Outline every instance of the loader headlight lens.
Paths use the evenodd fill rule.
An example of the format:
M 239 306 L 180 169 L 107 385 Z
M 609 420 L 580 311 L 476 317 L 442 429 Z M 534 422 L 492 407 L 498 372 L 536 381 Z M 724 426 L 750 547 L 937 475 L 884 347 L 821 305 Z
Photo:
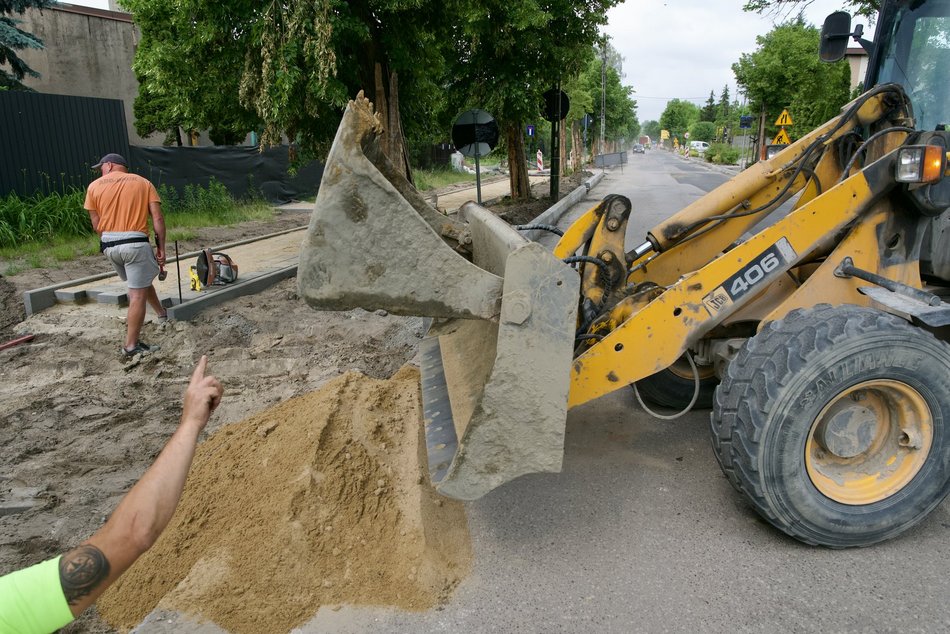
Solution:
M 944 174 L 946 167 L 946 154 L 944 148 L 934 145 L 917 145 L 900 148 L 898 152 L 895 178 L 898 182 L 911 183 L 933 183 L 939 181 Z

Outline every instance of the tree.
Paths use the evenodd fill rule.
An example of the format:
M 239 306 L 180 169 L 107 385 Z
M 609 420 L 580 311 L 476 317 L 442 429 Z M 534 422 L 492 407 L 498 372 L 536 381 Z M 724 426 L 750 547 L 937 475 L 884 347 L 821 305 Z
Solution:
M 748 0 L 743 7 L 743 11 L 772 15 L 782 19 L 799 15 L 804 7 L 810 4 L 813 0 Z M 880 8 L 880 0 L 843 0 L 844 6 L 852 9 L 855 14 L 871 18 L 875 18 Z
M 743 54 L 738 62 L 732 65 L 738 84 L 746 93 L 752 104 L 753 112 L 766 112 L 767 134 L 774 135 L 779 130 L 771 123 L 787 108 L 796 124 L 789 133 L 798 138 L 836 115 L 849 98 L 850 70 L 847 62 L 842 60 L 833 64 L 822 63 L 816 53 L 820 40 L 819 30 L 798 18 L 790 22 L 778 26 L 766 35 L 757 38 L 758 49 L 750 54 Z
M 240 105 L 238 93 L 246 48 L 252 47 L 251 34 L 247 27 L 252 11 L 250 2 L 213 3 L 202 0 L 121 0 L 123 6 L 132 13 L 142 35 L 132 65 L 139 82 L 139 93 L 133 106 L 137 132 L 144 137 L 156 132 L 166 134 L 166 141 L 180 139 L 179 126 L 187 132 L 208 128 L 217 141 L 237 142 L 261 125 L 259 117 L 251 110 Z
M 598 27 L 606 23 L 606 11 L 620 0 L 588 0 L 582 3 L 571 0 L 509 0 L 471 1 L 459 0 L 454 4 L 459 10 L 450 40 L 456 47 L 449 76 L 454 78 L 450 85 L 453 103 L 477 105 L 493 114 L 498 121 L 507 147 L 512 199 L 530 198 L 522 131 L 525 121 L 538 116 L 542 92 L 569 80 L 589 62 L 591 46 L 599 39 Z
M 684 133 L 688 131 L 691 125 L 699 120 L 700 110 L 696 105 L 688 101 L 677 99 L 669 101 L 660 118 L 660 127 L 670 132 L 671 137 L 677 137 L 684 141 Z
M 715 121 L 720 122 L 729 122 L 732 113 L 732 110 L 728 85 L 724 85 L 718 102 Z
M 714 123 L 709 121 L 698 121 L 690 126 L 690 140 L 713 142 L 716 136 L 716 127 Z
M 38 37 L 17 27 L 22 21 L 13 18 L 12 15 L 21 15 L 29 8 L 42 9 L 50 7 L 56 4 L 56 0 L 0 0 L 0 89 L 9 89 L 30 90 L 21 82 L 26 76 L 39 77 L 38 73 L 31 68 L 17 55 L 16 51 L 27 49 L 43 49 L 43 42 Z M 9 65 L 10 69 L 8 72 L 4 67 Z
M 730 102 L 729 89 L 728 85 L 724 85 L 716 109 L 716 116 L 714 120 L 718 134 L 717 140 L 727 142 L 731 139 L 733 128 L 738 124 L 738 120 L 735 114 L 733 106 Z
M 658 141 L 659 139 L 661 127 L 659 122 L 655 120 L 648 120 L 642 124 L 642 134 L 649 136 L 654 142 Z
M 713 122 L 716 120 L 717 108 L 717 104 L 714 97 L 714 93 L 711 89 L 710 95 L 700 113 L 700 121 Z
M 122 0 L 142 30 L 142 40 L 136 53 L 135 70 L 142 79 L 137 110 L 145 117 L 139 124 L 146 129 L 161 131 L 174 127 L 209 129 L 213 139 L 225 143 L 243 139 L 248 131 L 259 130 L 264 146 L 279 143 L 283 137 L 300 147 L 305 155 L 317 155 L 328 149 L 346 102 L 362 89 L 376 106 L 385 125 L 384 148 L 395 167 L 408 171 L 403 131 L 405 118 L 430 131 L 441 97 L 444 60 L 450 38 L 446 13 L 449 3 L 432 0 L 293 0 L 281 3 L 240 0 L 224 3 L 207 0 Z M 404 108 L 399 94 L 410 96 Z

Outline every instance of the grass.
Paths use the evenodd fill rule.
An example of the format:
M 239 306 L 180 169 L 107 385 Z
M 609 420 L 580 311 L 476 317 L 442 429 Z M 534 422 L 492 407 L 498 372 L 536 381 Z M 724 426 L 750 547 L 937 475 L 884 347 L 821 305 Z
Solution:
M 449 168 L 439 168 L 441 169 L 425 170 L 418 169 L 413 171 L 413 177 L 416 188 L 420 191 L 426 191 L 439 188 L 458 183 L 470 182 L 474 183 L 477 180 L 475 174 L 471 174 L 455 171 Z
M 5 276 L 11 276 L 30 268 L 61 268 L 62 264 L 83 256 L 98 254 L 98 237 L 93 233 L 88 214 L 83 208 L 85 191 L 69 187 L 64 191 L 22 198 L 14 194 L 0 198 L 0 265 Z M 196 229 L 209 226 L 232 225 L 251 220 L 265 220 L 273 217 L 274 209 L 262 199 L 240 202 L 233 200 L 222 184 L 212 180 L 207 187 L 188 185 L 180 196 L 175 190 L 165 187 L 159 189 L 162 199 L 168 241 L 192 239 L 198 235 Z

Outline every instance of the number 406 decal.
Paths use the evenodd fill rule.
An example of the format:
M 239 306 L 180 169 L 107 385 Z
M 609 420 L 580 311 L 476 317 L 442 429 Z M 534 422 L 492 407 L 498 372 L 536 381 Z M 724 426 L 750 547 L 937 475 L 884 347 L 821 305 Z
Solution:
M 703 298 L 704 303 L 713 314 L 736 302 L 745 295 L 756 288 L 759 283 L 768 278 L 769 274 L 793 262 L 797 255 L 786 238 L 782 238 L 748 264 Z

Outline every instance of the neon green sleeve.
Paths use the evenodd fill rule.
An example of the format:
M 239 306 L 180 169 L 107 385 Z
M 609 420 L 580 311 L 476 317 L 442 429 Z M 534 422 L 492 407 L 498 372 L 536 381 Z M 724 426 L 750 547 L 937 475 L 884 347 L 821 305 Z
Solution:
M 0 578 L 0 632 L 15 634 L 48 634 L 70 623 L 74 619 L 66 601 L 59 578 L 59 556 L 28 568 L 14 572 Z

